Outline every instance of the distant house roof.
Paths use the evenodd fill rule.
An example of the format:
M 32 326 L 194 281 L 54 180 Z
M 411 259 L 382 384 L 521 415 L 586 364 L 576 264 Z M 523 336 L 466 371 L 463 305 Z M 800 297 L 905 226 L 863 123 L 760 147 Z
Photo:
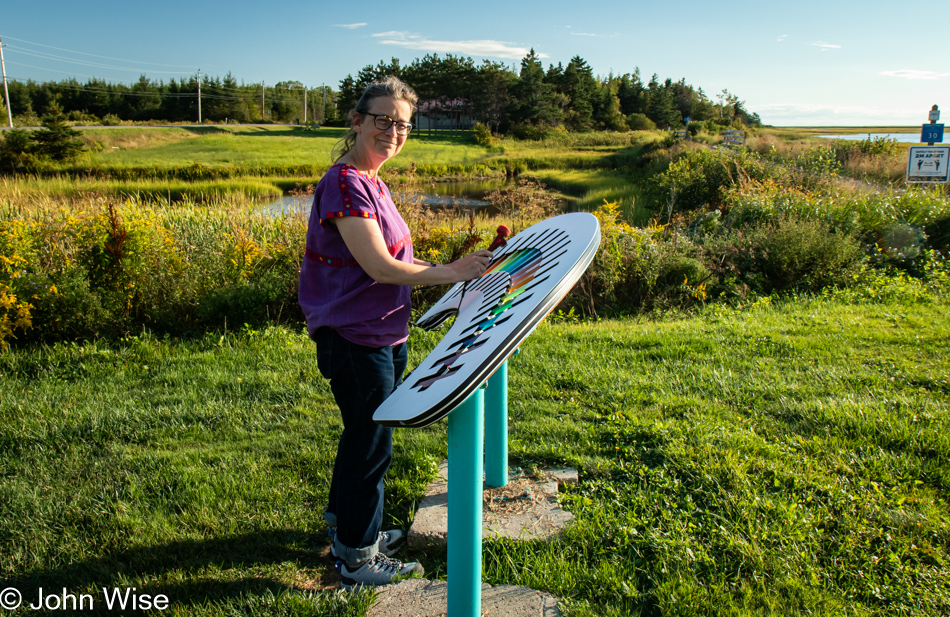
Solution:
M 463 98 L 453 98 L 451 99 L 431 99 L 417 103 L 417 111 L 423 113 L 442 113 L 471 108 L 471 102 Z

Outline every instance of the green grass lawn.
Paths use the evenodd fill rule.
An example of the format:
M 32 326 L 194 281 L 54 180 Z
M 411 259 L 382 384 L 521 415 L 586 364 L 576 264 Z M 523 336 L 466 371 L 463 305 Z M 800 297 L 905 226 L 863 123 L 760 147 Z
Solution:
M 529 586 L 558 595 L 568 615 L 946 615 L 950 610 L 950 361 L 946 353 L 950 321 L 945 304 L 857 303 L 805 299 L 736 309 L 711 307 L 694 317 L 541 325 L 511 361 L 511 464 L 529 468 L 572 464 L 580 469 L 580 484 L 562 496 L 562 505 L 578 517 L 561 539 L 550 544 L 488 541 L 484 549 L 484 581 Z M 38 589 L 94 594 L 98 614 L 106 614 L 101 587 L 129 587 L 170 598 L 169 615 L 363 615 L 372 594 L 337 594 L 321 515 L 340 424 L 328 387 L 316 370 L 314 347 L 301 330 L 272 327 L 180 341 L 150 337 L 5 351 L 0 357 L 0 588 L 14 587 L 34 601 Z M 408 525 L 425 484 L 446 452 L 444 421 L 424 430 L 398 430 L 386 505 L 386 525 Z M 445 553 L 403 551 L 401 557 L 422 560 L 430 577 L 445 576 Z M 441 334 L 412 331 L 410 364 L 418 363 Z
M 332 147 L 345 134 L 342 128 L 322 128 L 312 131 L 283 126 L 277 127 L 110 129 L 86 130 L 83 141 L 100 151 L 88 154 L 87 166 L 103 168 L 141 167 L 173 167 L 197 164 L 215 167 L 255 167 L 305 165 L 329 166 Z M 389 163 L 390 167 L 407 168 L 412 165 L 479 165 L 494 161 L 525 160 L 535 168 L 551 165 L 560 168 L 571 163 L 595 167 L 601 159 L 624 148 L 655 139 L 653 134 L 613 134 L 597 133 L 563 136 L 558 139 L 543 141 L 522 141 L 504 138 L 490 148 L 475 145 L 467 133 L 460 136 L 430 135 L 423 132 L 410 136 L 400 155 Z
M 173 167 L 197 164 L 215 167 L 232 167 L 315 165 L 328 168 L 332 148 L 345 132 L 342 128 L 322 128 L 312 131 L 289 127 L 239 127 L 233 128 L 180 128 L 87 130 L 85 140 L 102 144 L 101 151 L 90 154 L 88 162 L 92 167 L 109 168 L 134 167 Z M 400 157 L 392 162 L 408 166 L 412 163 L 437 165 L 482 163 L 488 156 L 486 149 L 472 144 L 468 138 L 414 135 L 407 142 Z M 127 130 L 136 131 L 130 135 L 122 134 Z

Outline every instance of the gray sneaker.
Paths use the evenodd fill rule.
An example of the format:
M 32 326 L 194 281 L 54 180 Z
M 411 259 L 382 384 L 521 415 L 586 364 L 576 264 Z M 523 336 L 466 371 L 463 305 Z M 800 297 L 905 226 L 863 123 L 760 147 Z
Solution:
M 365 562 L 358 568 L 351 571 L 343 561 L 338 562 L 337 569 L 341 575 L 341 589 L 350 590 L 354 587 L 365 586 L 379 586 L 391 583 L 395 578 L 412 574 L 424 574 L 424 568 L 417 562 L 404 562 L 390 558 L 381 553 L 377 553 L 375 557 Z
M 378 538 L 379 538 L 378 551 L 388 557 L 394 555 L 401 546 L 405 535 L 401 529 L 393 529 L 386 531 L 380 532 Z M 334 546 L 335 528 L 331 528 L 328 533 L 330 540 L 330 553 L 334 559 L 338 559 Z

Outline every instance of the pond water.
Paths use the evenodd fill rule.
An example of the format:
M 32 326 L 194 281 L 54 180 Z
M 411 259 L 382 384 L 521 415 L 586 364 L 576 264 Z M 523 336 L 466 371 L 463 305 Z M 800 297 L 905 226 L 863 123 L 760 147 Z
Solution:
M 913 133 L 872 133 L 841 134 L 837 135 L 833 134 L 816 135 L 820 138 L 847 140 L 862 140 L 870 138 L 875 139 L 882 138 L 893 139 L 900 143 L 920 143 L 920 131 Z
M 445 182 L 416 185 L 394 191 L 394 196 L 397 200 L 401 197 L 418 200 L 425 205 L 435 208 L 488 208 L 490 204 L 485 198 L 486 194 L 505 186 L 505 179 L 459 182 Z M 262 204 L 261 209 L 274 215 L 284 215 L 300 211 L 308 213 L 314 197 L 305 195 L 301 196 L 286 195 L 278 199 Z

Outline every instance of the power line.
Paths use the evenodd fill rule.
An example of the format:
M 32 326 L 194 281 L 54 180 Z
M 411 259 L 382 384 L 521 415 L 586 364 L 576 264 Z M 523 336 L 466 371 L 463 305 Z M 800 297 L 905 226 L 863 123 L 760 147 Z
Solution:
M 93 94 L 106 94 L 118 96 L 129 96 L 169 98 L 194 98 L 198 96 L 197 92 L 172 92 L 161 90 L 154 92 L 140 92 L 129 90 L 94 88 L 77 84 L 72 84 L 60 82 L 47 82 L 45 85 L 54 89 L 68 90 Z M 202 93 L 200 98 L 208 100 L 241 101 L 248 101 L 257 94 L 249 90 L 245 93 L 235 92 L 232 96 Z M 287 102 L 286 100 L 272 97 L 265 97 L 265 102 Z M 30 80 L 9 76 L 8 80 L 22 83 Z M 125 85 L 119 85 L 123 88 L 130 87 Z M 203 84 L 206 88 L 208 84 Z
M 86 77 L 96 79 L 100 77 L 93 75 L 76 73 L 72 71 L 66 71 L 31 65 L 15 62 L 10 62 L 10 64 L 23 67 L 36 69 L 53 72 L 61 73 L 73 76 Z M 34 81 L 33 78 L 18 78 L 25 81 L 27 80 Z
M 36 52 L 15 46 L 9 45 L 10 49 L 18 50 L 18 53 L 43 59 L 52 60 L 96 68 L 135 72 L 141 73 L 144 70 L 140 68 L 128 68 L 119 66 L 109 65 L 81 60 L 72 60 L 65 57 L 43 52 Z M 149 70 L 153 73 L 172 74 L 180 74 L 184 71 L 165 71 Z
M 185 65 L 166 64 L 145 62 L 97 55 L 79 51 L 66 49 L 33 42 L 7 36 L 8 40 L 13 40 L 32 45 L 35 45 L 52 49 L 94 57 L 123 62 L 128 62 L 136 64 L 144 64 L 160 66 L 186 68 L 190 68 Z
M 195 97 L 198 93 L 194 93 L 152 92 L 121 91 L 98 88 L 90 88 L 79 85 L 74 86 L 69 84 L 55 83 L 53 89 L 61 89 L 77 91 L 89 93 L 102 93 L 115 95 L 128 96 L 163 97 L 179 97 L 183 98 L 188 97 Z M 11 77 L 10 80 L 22 82 L 21 78 L 15 78 Z
M 149 87 L 154 87 L 156 91 L 139 91 L 127 90 L 128 86 L 120 83 L 119 88 L 96 88 L 74 83 L 41 82 L 45 87 L 94 95 L 180 99 L 198 98 L 199 110 L 201 99 L 234 102 L 249 102 L 252 95 L 245 85 L 226 85 L 208 80 L 202 84 L 199 70 L 197 92 L 170 92 L 164 89 L 164 82 L 156 83 L 149 79 Z M 143 68 L 133 68 L 73 58 L 15 45 L 6 46 L 22 55 L 47 60 L 106 70 L 142 72 L 142 77 L 147 77 Z M 266 97 L 266 89 L 261 82 L 261 108 L 275 104 L 298 104 L 299 101 L 288 100 L 284 94 L 304 92 L 304 99 L 309 88 L 303 84 L 289 83 L 271 86 L 272 97 Z M 5 38 L 31 45 L 73 54 L 128 63 L 164 67 L 185 67 L 180 65 L 145 62 L 105 56 L 58 47 L 11 37 Z M 77 75 L 99 81 L 106 81 L 97 76 L 15 62 L 10 62 L 17 66 L 69 75 L 74 82 Z M 187 72 L 146 69 L 150 73 L 182 75 Z M 37 83 L 31 78 L 25 80 L 13 77 L 12 81 Z M 193 83 L 194 77 L 187 81 L 183 76 L 180 84 Z M 206 89 L 205 93 L 200 92 L 203 85 Z

